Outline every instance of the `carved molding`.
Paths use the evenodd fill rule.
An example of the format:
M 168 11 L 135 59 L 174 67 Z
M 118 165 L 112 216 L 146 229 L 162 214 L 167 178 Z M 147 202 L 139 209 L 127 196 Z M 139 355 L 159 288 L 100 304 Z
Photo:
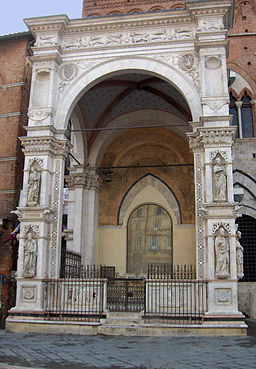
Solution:
M 32 230 L 39 238 L 40 234 L 39 226 L 34 224 L 29 224 L 24 226 L 23 234 L 24 236 Z
M 195 180 L 196 202 L 196 231 L 197 243 L 196 241 L 197 247 L 197 262 L 198 278 L 202 279 L 206 276 L 204 274 L 205 256 L 205 252 L 204 221 L 205 217 L 206 209 L 203 208 L 203 169 L 202 156 L 200 153 L 196 153 L 194 158 L 195 162 Z
M 28 118 L 32 121 L 36 123 L 40 123 L 49 117 L 51 117 L 54 115 L 53 110 L 52 108 L 41 108 L 37 109 L 29 109 L 28 112 Z
M 217 222 L 219 223 L 214 223 L 212 227 L 212 234 L 214 235 L 218 232 L 220 228 L 224 228 L 230 235 L 231 233 L 231 228 L 229 223 L 221 222 Z
M 205 32 L 209 32 L 223 30 L 224 28 L 223 18 L 221 17 L 215 17 L 217 18 L 204 19 L 200 19 L 198 23 L 198 31 Z M 197 12 L 197 15 L 202 15 L 202 11 L 198 14 Z M 208 12 L 207 13 L 208 15 Z
M 51 240 L 50 253 L 50 269 L 49 273 L 52 278 L 56 277 L 56 271 L 57 255 L 58 225 L 58 216 L 60 196 L 59 195 L 60 191 L 61 171 L 61 160 L 59 159 L 55 161 L 54 180 L 53 202 L 53 206 L 52 213 L 53 211 L 52 223 Z
M 41 169 L 43 169 L 43 165 L 44 161 L 42 159 L 35 157 L 30 159 L 29 158 L 28 167 L 29 168 L 31 168 L 32 164 L 36 162 L 37 162 Z
M 228 160 L 227 153 L 226 151 L 216 150 L 211 152 L 210 153 L 210 161 L 213 161 L 216 157 L 220 155 L 226 163 Z
M 68 153 L 72 145 L 66 140 L 58 140 L 53 137 L 44 137 L 40 136 L 42 137 L 21 137 L 20 139 L 24 147 L 23 151 L 25 155 L 30 155 L 34 153 L 35 153 L 39 155 L 45 154 L 54 155 L 59 155 L 66 156 Z

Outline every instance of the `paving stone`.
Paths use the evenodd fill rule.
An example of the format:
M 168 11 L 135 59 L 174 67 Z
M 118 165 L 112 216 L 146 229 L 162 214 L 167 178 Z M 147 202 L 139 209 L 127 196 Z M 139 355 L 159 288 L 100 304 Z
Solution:
M 8 333 L 0 330 L 0 369 L 18 369 L 22 368 L 37 369 L 132 369 L 211 369 L 215 368 L 226 369 L 256 368 L 256 336 L 237 337 L 133 337 L 113 336 L 109 337 L 95 336 L 47 335 Z

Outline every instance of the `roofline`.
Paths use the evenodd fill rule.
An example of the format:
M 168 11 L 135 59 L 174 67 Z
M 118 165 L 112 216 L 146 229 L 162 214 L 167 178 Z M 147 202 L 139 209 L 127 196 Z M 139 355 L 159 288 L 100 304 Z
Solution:
M 10 34 L 4 35 L 0 35 L 0 41 L 10 40 L 15 39 L 27 38 L 29 40 L 33 40 L 33 36 L 31 32 L 29 31 L 24 31 L 26 32 L 21 32 Z

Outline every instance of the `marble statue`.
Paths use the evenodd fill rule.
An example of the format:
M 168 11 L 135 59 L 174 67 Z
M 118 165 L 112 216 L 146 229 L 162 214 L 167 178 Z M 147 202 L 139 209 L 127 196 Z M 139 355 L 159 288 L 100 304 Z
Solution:
M 221 160 L 218 156 L 215 160 L 215 164 L 213 166 L 213 185 L 214 201 L 226 201 L 227 199 L 227 194 L 226 196 L 227 188 L 227 180 L 225 167 L 226 166 L 221 163 Z
M 220 228 L 218 231 L 217 235 L 215 238 L 215 245 L 214 243 L 215 249 L 216 264 L 215 271 L 215 275 L 221 278 L 221 277 L 224 278 L 229 276 L 229 266 L 230 262 L 229 253 L 229 243 L 227 237 L 225 236 L 225 232 L 224 228 Z
M 23 276 L 26 277 L 32 277 L 36 275 L 37 257 L 37 253 L 38 245 L 37 240 L 33 238 L 33 234 L 31 232 L 27 233 L 27 234 L 24 246 L 24 255 L 23 272 Z
M 236 248 L 236 255 L 237 271 L 237 275 L 239 279 L 243 278 L 244 274 L 243 269 L 243 255 L 244 249 L 240 243 L 239 240 L 241 237 L 241 232 L 239 231 L 237 231 Z
M 36 167 L 31 167 L 30 173 L 29 176 L 28 185 L 27 204 L 29 206 L 35 206 L 39 204 L 40 191 L 40 187 L 41 175 L 40 171 L 35 168 Z

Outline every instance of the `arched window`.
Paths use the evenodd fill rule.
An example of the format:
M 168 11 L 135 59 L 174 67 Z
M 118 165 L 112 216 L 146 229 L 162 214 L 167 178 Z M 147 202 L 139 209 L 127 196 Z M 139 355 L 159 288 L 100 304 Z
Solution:
M 252 110 L 251 99 L 248 95 L 246 91 L 245 92 L 241 100 L 243 102 L 241 111 L 242 123 L 242 128 L 243 136 L 244 138 L 249 137 L 253 137 L 253 121 Z
M 168 213 L 161 206 L 150 204 L 139 206 L 131 215 L 128 222 L 127 259 L 127 269 L 128 273 L 134 273 L 138 274 L 147 272 L 148 265 L 151 264 L 157 265 L 162 264 L 172 265 L 172 222 Z
M 252 105 L 250 96 L 248 95 L 246 91 L 239 102 L 233 95 L 231 91 L 230 94 L 230 100 L 229 111 L 230 115 L 233 115 L 233 119 L 232 124 L 233 125 L 238 127 L 236 137 L 242 138 L 246 138 L 253 137 L 253 124 Z
M 241 282 L 256 282 L 256 219 L 253 218 L 247 215 L 242 215 L 242 217 L 237 218 L 238 229 L 241 233 L 241 237 L 240 242 L 244 249 L 244 276 L 241 280 Z

